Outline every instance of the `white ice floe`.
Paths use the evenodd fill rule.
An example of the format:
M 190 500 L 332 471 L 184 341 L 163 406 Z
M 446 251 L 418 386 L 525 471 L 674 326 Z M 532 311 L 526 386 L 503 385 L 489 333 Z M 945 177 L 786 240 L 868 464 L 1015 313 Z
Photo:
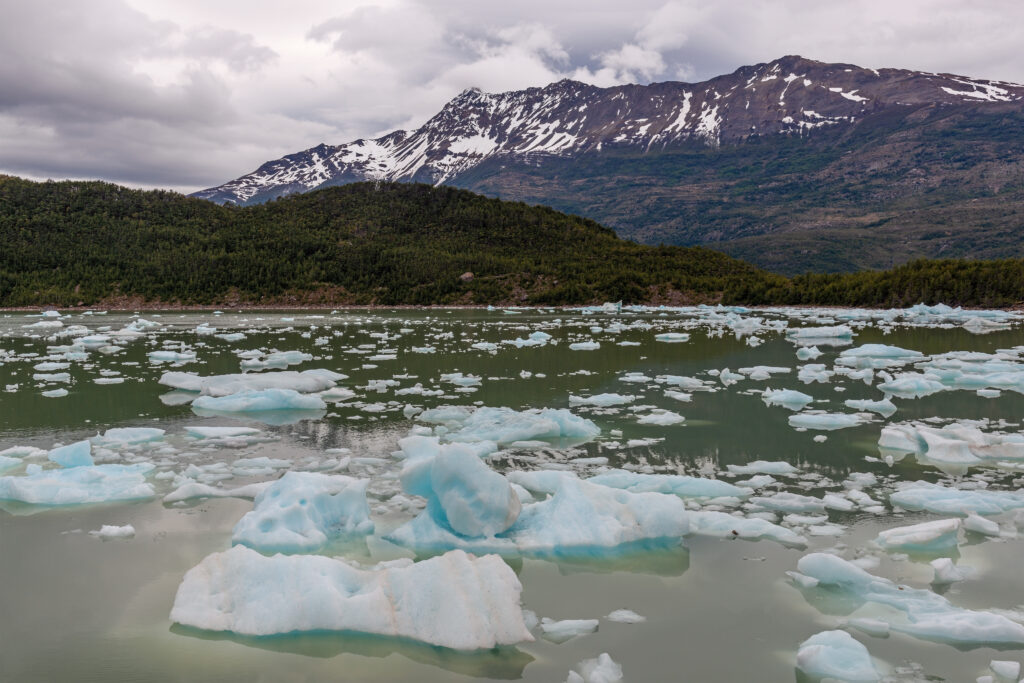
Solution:
M 607 407 L 628 404 L 635 401 L 636 396 L 630 395 L 624 395 L 616 393 L 603 393 L 586 397 L 570 395 L 569 400 L 570 405 L 585 405 L 601 407 Z
M 90 466 L 82 466 L 53 470 L 43 470 L 21 476 L 0 476 L 0 500 L 8 500 L 37 505 L 56 506 L 152 499 L 156 494 L 152 485 L 146 482 L 146 475 L 155 468 L 152 464 L 141 463 L 130 465 L 109 464 Z
M 448 417 L 448 421 L 459 422 L 458 428 L 445 434 L 445 439 L 454 442 L 468 442 L 491 441 L 500 444 L 504 444 L 521 441 L 551 439 L 588 440 L 600 434 L 600 429 L 590 420 L 577 416 L 565 409 L 548 409 L 517 411 L 507 408 L 481 407 L 472 412 L 455 411 Z M 437 414 L 426 410 L 419 418 L 429 421 L 437 421 Z
M 966 516 L 970 513 L 982 515 L 994 515 L 1013 510 L 1024 508 L 1024 491 L 965 490 L 948 487 L 924 481 L 916 482 L 901 482 L 889 497 L 891 503 L 907 510 Z
M 193 410 L 206 411 L 218 413 L 279 411 L 283 410 L 306 411 L 324 410 L 327 406 L 319 396 L 302 394 L 290 389 L 266 389 L 262 390 L 248 390 L 224 396 L 199 396 L 192 403 Z
M 623 679 L 623 668 L 606 653 L 601 653 L 597 658 L 583 660 L 577 664 L 576 670 L 570 672 L 565 683 L 621 683 Z
M 967 647 L 988 646 L 1024 646 L 1024 626 L 997 613 L 960 608 L 952 604 L 944 597 L 930 590 L 910 588 L 871 574 L 842 558 L 826 553 L 811 553 L 798 561 L 798 572 L 790 573 L 796 582 L 806 587 L 826 587 L 857 602 L 890 608 L 879 613 L 876 618 L 887 623 L 893 631 L 902 632 L 921 639 Z
M 843 630 L 832 630 L 818 633 L 801 643 L 797 655 L 797 667 L 806 675 L 816 680 L 824 679 L 852 683 L 868 683 L 880 680 L 880 675 L 876 668 L 866 647 Z
M 89 531 L 90 535 L 94 536 L 103 540 L 133 538 L 137 532 L 131 524 L 122 526 L 114 525 L 103 525 L 99 530 Z
M 578 636 L 596 632 L 599 626 L 599 619 L 554 620 L 547 618 L 543 618 L 540 623 L 540 629 L 546 639 L 556 643 L 562 643 Z
M 957 546 L 961 520 L 955 518 L 925 522 L 913 525 L 890 528 L 879 533 L 874 542 L 884 549 L 889 550 L 928 552 L 945 551 Z
M 863 423 L 864 419 L 859 414 L 827 413 L 801 413 L 792 415 L 788 419 L 790 426 L 798 428 L 829 431 L 853 427 Z
M 288 390 L 300 393 L 316 393 L 330 388 L 346 376 L 324 369 L 312 369 L 300 372 L 294 371 L 284 371 L 261 373 L 220 375 L 203 377 L 187 373 L 175 372 L 164 373 L 158 381 L 160 384 L 185 391 L 198 392 L 203 396 L 222 397 L 249 391 L 276 390 Z
M 813 401 L 813 397 L 798 391 L 788 389 L 774 390 L 770 388 L 766 388 L 762 393 L 762 400 L 768 405 L 779 405 L 787 408 L 791 410 L 801 410 Z
M 270 558 L 241 545 L 227 551 L 211 554 L 186 574 L 179 588 L 169 617 L 173 622 L 200 629 L 254 636 L 317 631 L 345 631 L 406 638 L 458 650 L 486 649 L 533 640 L 524 622 L 520 598 L 522 587 L 512 569 L 498 556 L 475 557 L 457 550 L 416 563 L 402 559 L 370 569 L 359 569 L 339 559 L 310 555 L 276 555 Z

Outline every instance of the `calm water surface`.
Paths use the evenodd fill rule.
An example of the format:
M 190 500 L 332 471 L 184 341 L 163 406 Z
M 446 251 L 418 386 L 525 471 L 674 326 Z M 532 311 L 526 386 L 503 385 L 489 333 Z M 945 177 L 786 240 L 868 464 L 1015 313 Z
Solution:
M 117 341 L 122 350 L 110 356 L 94 350 L 69 365 L 70 383 L 35 381 L 33 366 L 63 354 L 48 347 L 70 344 L 72 337 L 46 339 L 54 330 L 23 327 L 42 319 L 17 313 L 0 316 L 0 411 L 0 450 L 19 444 L 50 448 L 118 426 L 157 426 L 168 431 L 168 444 L 192 454 L 163 469 L 266 455 L 302 463 L 329 457 L 326 449 L 349 448 L 353 455 L 387 458 L 416 422 L 404 416 L 403 406 L 478 405 L 568 408 L 568 396 L 613 392 L 638 395 L 637 403 L 614 410 L 573 409 L 601 426 L 602 437 L 579 447 L 510 452 L 497 468 L 526 468 L 588 456 L 607 456 L 610 466 L 649 466 L 655 471 L 719 476 L 728 464 L 780 459 L 839 483 L 851 472 L 872 472 L 883 478 L 943 480 L 941 472 L 908 458 L 890 467 L 877 460 L 881 420 L 833 432 L 798 432 L 788 425 L 789 410 L 764 405 L 758 393 L 765 387 L 798 389 L 816 397 L 813 407 L 843 413 L 846 398 L 882 398 L 877 388 L 843 378 L 807 386 L 796 379 L 796 347 L 777 332 L 759 332 L 759 347 L 679 312 L 585 316 L 577 312 L 387 311 L 357 312 L 141 313 L 158 325 L 136 339 Z M 806 550 L 772 543 L 692 537 L 678 547 L 579 561 L 508 560 L 523 584 L 523 603 L 539 615 L 556 619 L 597 618 L 624 607 L 647 617 L 640 625 L 601 621 L 599 631 L 558 645 L 544 640 L 477 654 L 355 634 L 316 633 L 256 639 L 200 632 L 173 625 L 167 618 L 182 576 L 209 554 L 229 547 L 232 527 L 252 506 L 251 500 L 217 499 L 167 506 L 159 498 L 174 488 L 169 480 L 156 480 L 159 497 L 151 502 L 50 509 L 4 504 L 0 513 L 0 677 L 4 681 L 425 681 L 480 680 L 562 681 L 577 662 L 607 651 L 624 669 L 626 681 L 802 681 L 794 667 L 798 643 L 839 623 L 844 606 L 813 602 L 786 580 L 804 553 L 837 548 L 850 558 L 863 548 L 881 557 L 880 575 L 926 589 L 933 573 L 926 559 L 888 556 L 869 545 L 879 530 L 938 517 L 926 514 L 828 513 L 831 521 L 848 526 L 841 537 L 812 537 Z M 284 415 L 268 423 L 240 417 L 198 416 L 156 380 L 171 368 L 205 375 L 239 372 L 238 350 L 302 350 L 316 357 L 291 369 L 326 368 L 344 373 L 358 397 L 321 415 Z M 1023 659 L 1024 652 L 956 648 L 899 635 L 877 639 L 853 632 L 895 680 L 975 680 L 993 659 Z M 975 568 L 975 576 L 944 591 L 949 600 L 963 607 L 1012 609 L 1024 602 L 1023 541 L 967 539 L 957 563 Z M 884 343 L 932 354 L 953 351 L 992 352 L 1024 343 L 1017 327 L 980 336 L 964 330 L 898 326 L 886 333 L 874 326 L 858 329 L 853 344 Z M 891 422 L 939 417 L 1020 421 L 1024 397 L 1009 391 L 994 400 L 959 391 L 900 401 Z M 274 439 L 241 448 L 200 449 L 180 439 L 185 424 L 255 425 Z M 623 373 L 687 375 L 707 380 L 720 390 L 694 393 L 691 403 L 666 398 L 662 384 L 622 382 Z M 768 381 L 743 380 L 725 389 L 706 371 L 757 365 L 795 368 Z M 364 562 L 410 556 L 408 552 L 375 538 L 331 551 Z M 410 517 L 387 503 L 389 488 L 369 488 L 379 534 Z M 151 363 L 146 354 L 177 341 L 196 352 L 197 360 L 177 368 Z M 64 317 L 63 326 L 84 325 L 93 333 L 122 329 L 133 316 L 112 314 Z M 686 416 L 684 424 L 661 427 L 636 424 L 637 406 L 666 408 Z M 101 541 L 87 533 L 105 524 L 132 524 L 138 533 L 130 540 Z M 520 349 L 500 343 L 539 329 L 553 335 L 555 344 Z M 482 377 L 478 391 L 459 392 L 438 378 L 454 371 Z M 352 475 L 385 478 L 395 465 L 352 464 Z M 419 384 L 446 389 L 446 396 L 395 395 L 395 389 Z M 202 323 L 246 336 L 232 342 L 194 331 Z M 692 336 L 686 343 L 657 343 L 655 333 L 686 329 Z M 600 341 L 598 351 L 570 351 L 568 343 L 585 339 Z M 822 345 L 820 362 L 830 367 L 840 349 Z M 398 386 L 367 390 L 369 382 L 398 376 Z M 95 384 L 102 371 L 126 378 L 122 384 Z M 471 348 L 476 341 L 500 344 L 496 353 Z M 70 394 L 49 399 L 40 392 L 64 386 Z M 628 439 L 661 439 L 635 448 L 621 447 Z M 796 492 L 820 496 L 826 489 L 793 487 Z M 228 480 L 228 486 L 279 476 Z M 590 331 L 619 322 L 627 329 Z M 436 354 L 413 353 L 422 346 L 435 346 Z M 1010 473 L 996 482 L 1015 489 Z M 368 361 L 369 355 L 393 355 L 394 359 Z M 160 459 L 142 448 L 139 458 Z M 363 410 L 379 402 L 381 412 Z

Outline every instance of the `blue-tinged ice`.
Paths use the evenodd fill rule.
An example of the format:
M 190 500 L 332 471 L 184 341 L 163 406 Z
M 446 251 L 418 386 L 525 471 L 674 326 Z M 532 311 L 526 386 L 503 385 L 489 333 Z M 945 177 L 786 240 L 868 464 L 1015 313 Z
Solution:
M 879 533 L 875 540 L 878 545 L 886 550 L 912 551 L 923 552 L 941 552 L 957 547 L 961 520 L 954 518 L 924 522 L 918 524 L 887 529 Z
M 56 506 L 124 501 L 147 500 L 156 496 L 153 488 L 146 480 L 146 474 L 155 468 L 152 464 L 142 463 L 131 465 L 105 464 L 101 465 L 72 467 L 64 469 L 40 470 L 21 476 L 0 476 L 0 499 L 38 505 Z
M 419 562 L 398 560 L 367 569 L 357 568 L 341 560 L 317 555 L 277 555 L 268 557 L 241 545 L 227 551 L 211 554 L 186 574 L 178 589 L 170 616 L 172 622 L 205 630 L 255 636 L 316 631 L 355 632 L 410 639 L 458 650 L 486 649 L 534 640 L 525 625 L 520 598 L 522 587 L 513 570 L 498 556 L 474 557 L 458 550 Z
M 519 498 L 506 478 L 488 467 L 482 460 L 475 445 L 459 444 L 436 445 L 437 453 L 431 453 L 431 444 L 422 437 L 406 437 L 401 445 L 406 454 L 423 451 L 405 461 L 400 477 L 403 488 L 407 493 L 420 496 L 427 500 L 426 514 L 438 525 L 465 537 L 492 537 L 505 531 L 514 523 L 520 514 L 521 504 Z
M 880 344 L 865 344 L 857 347 L 843 350 L 836 360 L 836 364 L 861 369 L 878 369 L 902 366 L 906 364 L 923 360 L 925 355 L 917 351 L 905 349 L 899 347 Z
M 791 574 L 798 585 L 826 588 L 833 592 L 838 592 L 862 603 L 870 603 L 890 608 L 880 613 L 876 618 L 889 624 L 891 629 L 922 639 L 967 647 L 988 646 L 1024 646 L 1024 626 L 1001 615 L 990 612 L 964 609 L 951 604 L 946 598 L 930 590 L 919 589 L 898 585 L 887 579 L 873 575 L 848 561 L 834 555 L 823 553 L 812 553 L 801 558 L 798 563 L 799 572 Z
M 128 428 L 113 428 L 108 430 L 101 436 L 93 437 L 92 442 L 106 446 L 122 446 L 153 442 L 163 440 L 165 432 L 162 428 L 130 427 Z
M 580 480 L 571 473 L 558 471 L 512 472 L 507 480 L 528 490 L 538 502 L 524 503 L 514 525 L 494 537 L 470 537 L 455 533 L 448 525 L 439 523 L 427 510 L 387 536 L 388 540 L 413 548 L 426 549 L 461 548 L 475 552 L 499 552 L 508 554 L 565 555 L 603 555 L 619 546 L 644 541 L 659 541 L 679 539 L 689 531 L 687 514 L 684 503 L 677 496 L 657 493 L 633 493 Z
M 88 466 L 94 465 L 94 460 L 91 453 L 92 443 L 88 440 L 84 440 L 50 450 L 48 455 L 48 459 L 62 467 L 69 468 Z
M 681 475 L 639 473 L 623 470 L 612 470 L 587 479 L 590 483 L 636 492 L 654 492 L 671 494 L 686 498 L 701 499 L 709 499 L 723 497 L 747 498 L 750 494 L 750 490 L 719 480 Z
M 946 390 L 946 386 L 940 382 L 920 373 L 903 373 L 886 382 L 878 384 L 877 388 L 889 395 L 901 398 L 918 398 L 928 396 Z
M 860 400 L 852 399 L 844 401 L 844 405 L 849 408 L 860 411 L 867 411 L 876 413 L 884 417 L 889 417 L 897 411 L 896 405 L 890 400 L 886 398 L 881 400 L 867 400 L 869 399 Z
M 740 465 L 731 464 L 726 466 L 730 473 L 741 475 L 764 474 L 788 476 L 800 474 L 800 470 L 789 463 L 782 461 L 768 461 L 759 460 Z
M 1024 491 L 962 490 L 922 481 L 916 482 L 903 482 L 898 485 L 898 490 L 891 494 L 889 498 L 892 504 L 908 510 L 965 516 L 971 513 L 982 515 L 994 515 L 1013 510 L 1024 508 Z
M 815 680 L 825 679 L 850 683 L 866 683 L 880 681 L 880 676 L 866 647 L 843 630 L 832 630 L 818 633 L 801 643 L 797 655 L 797 667 L 805 674 Z
M 585 397 L 570 395 L 569 400 L 570 405 L 585 405 L 603 407 L 622 405 L 634 402 L 637 396 L 632 395 L 624 395 L 616 393 L 604 393 Z
M 341 537 L 370 534 L 374 528 L 366 498 L 367 480 L 338 475 L 291 471 L 267 487 L 255 497 L 253 510 L 244 515 L 233 529 L 232 544 L 241 544 L 263 552 L 307 553 L 319 551 L 332 541 Z
M 813 401 L 813 397 L 804 393 L 794 390 L 787 389 L 775 390 L 767 387 L 762 394 L 762 400 L 768 405 L 779 405 L 792 410 L 801 410 Z
M 313 393 L 332 388 L 345 375 L 324 369 L 313 369 L 300 372 L 294 371 L 285 371 L 244 374 L 232 374 L 202 377 L 197 375 L 179 372 L 165 372 L 158 381 L 161 384 L 185 391 L 198 392 L 204 396 L 221 397 L 247 391 L 276 390 L 289 390 L 302 393 Z
M 326 410 L 326 404 L 319 396 L 302 394 L 290 389 L 265 389 L 244 391 L 224 396 L 199 396 L 192 402 L 192 408 L 202 410 L 225 413 L 232 412 L 254 412 L 288 410 L 302 411 L 307 410 Z

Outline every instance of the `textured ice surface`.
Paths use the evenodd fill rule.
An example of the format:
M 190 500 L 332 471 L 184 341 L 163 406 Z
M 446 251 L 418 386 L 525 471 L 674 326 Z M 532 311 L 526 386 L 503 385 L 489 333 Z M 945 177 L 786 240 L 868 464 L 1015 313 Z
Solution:
M 175 372 L 164 373 L 159 380 L 160 384 L 187 391 L 198 392 L 204 396 L 221 397 L 248 391 L 273 390 L 290 390 L 302 393 L 313 393 L 331 388 L 344 376 L 326 369 L 313 369 L 300 372 L 290 371 L 244 374 L 232 374 L 203 377 L 187 373 Z
M 241 545 L 227 551 L 211 554 L 187 573 L 179 587 L 170 616 L 172 622 L 212 631 L 225 631 L 254 636 L 315 631 L 348 631 L 407 638 L 459 650 L 484 649 L 534 640 L 525 625 L 520 601 L 521 583 L 502 558 L 492 555 L 477 558 L 457 550 L 416 563 L 403 559 L 371 569 L 358 569 L 338 559 L 307 555 L 267 557 Z
M 622 667 L 617 663 L 606 653 L 601 653 L 597 658 L 582 660 L 577 666 L 575 671 L 571 671 L 565 683 L 620 683 L 624 680 Z
M 887 425 L 883 427 L 878 443 L 881 452 L 899 454 L 911 453 L 920 463 L 933 465 L 952 474 L 964 474 L 969 466 L 984 465 L 997 465 L 1005 461 L 1024 461 L 1024 435 L 1016 434 L 986 433 L 979 428 L 978 424 L 965 421 L 946 425 L 941 428 L 918 422 L 911 422 Z
M 557 643 L 561 643 L 578 636 L 596 632 L 599 626 L 599 619 L 554 620 L 547 618 L 542 618 L 540 628 L 545 638 Z
M 413 548 L 429 549 L 462 548 L 467 550 L 546 555 L 604 555 L 618 546 L 637 542 L 682 538 L 689 530 L 687 513 L 682 500 L 676 496 L 658 493 L 633 493 L 584 481 L 567 472 L 552 471 L 510 472 L 508 480 L 524 488 L 541 500 L 524 504 L 514 524 L 504 532 L 492 538 L 471 538 L 455 533 L 449 526 L 440 524 L 427 510 L 387 536 L 389 540 Z
M 586 405 L 602 407 L 621 405 L 631 403 L 637 398 L 632 395 L 625 395 L 614 393 L 603 393 L 586 397 L 575 396 L 571 395 L 569 398 L 570 405 Z
M 879 681 L 880 677 L 865 646 L 844 631 L 832 630 L 818 633 L 801 643 L 797 655 L 797 667 L 803 672 L 814 679 L 825 679 L 855 683 Z
M 730 464 L 726 466 L 730 473 L 743 475 L 754 474 L 787 475 L 795 475 L 800 473 L 800 470 L 789 463 L 782 461 L 768 461 L 758 460 L 741 465 Z
M 224 396 L 200 396 L 192 402 L 193 409 L 220 413 L 273 411 L 284 410 L 324 410 L 327 406 L 319 396 L 302 394 L 290 389 L 266 389 L 262 390 L 249 390 Z
M 492 441 L 501 445 L 521 441 L 565 438 L 573 440 L 583 440 L 590 439 L 600 434 L 600 430 L 592 421 L 575 415 L 564 409 L 548 409 L 517 411 L 510 408 L 481 407 L 460 420 L 454 415 L 448 419 L 461 421 L 459 428 L 446 434 L 445 439 L 454 442 Z M 436 417 L 432 414 L 429 421 L 436 421 Z M 426 419 L 422 414 L 421 419 Z
M 876 385 L 879 389 L 887 394 L 903 398 L 919 398 L 943 391 L 947 389 L 945 385 L 922 374 L 914 373 L 903 373 L 886 382 Z
M 10 476 L 0 477 L 0 500 L 9 500 L 38 505 L 56 506 L 150 499 L 156 495 L 153 486 L 145 482 L 145 475 L 155 468 L 152 464 L 141 463 L 132 465 L 118 465 L 110 464 L 74 467 L 55 470 L 44 470 L 22 476 Z
M 762 400 L 769 405 L 779 405 L 794 410 L 800 410 L 813 401 L 813 397 L 798 391 L 789 389 L 773 390 L 767 387 L 762 394 Z
M 889 399 L 875 400 L 851 400 L 844 401 L 844 405 L 855 410 L 873 412 L 885 417 L 889 417 L 897 411 L 897 407 Z
M 947 487 L 923 481 L 903 482 L 898 485 L 898 490 L 890 495 L 890 503 L 912 511 L 925 511 L 941 514 L 953 514 L 966 516 L 971 512 L 982 515 L 993 515 L 1012 510 L 1024 508 L 1024 492 L 1015 491 L 965 490 Z
M 91 452 L 92 443 L 88 440 L 84 440 L 53 449 L 48 453 L 48 459 L 62 467 L 69 468 L 87 466 L 92 466 L 94 462 Z
M 958 535 L 961 525 L 961 519 L 950 519 L 930 521 L 918 524 L 887 529 L 879 533 L 875 540 L 878 545 L 887 550 L 898 550 L 928 552 L 941 551 L 956 547 L 958 540 Z
M 689 516 L 691 533 L 701 535 L 725 538 L 735 537 L 750 540 L 770 539 L 791 547 L 803 547 L 807 545 L 807 539 L 791 530 L 757 517 L 746 518 L 715 511 L 690 511 Z
M 131 538 L 135 536 L 136 532 L 135 528 L 131 525 L 125 525 L 121 526 L 115 525 L 102 525 L 102 527 L 98 530 L 88 532 L 94 536 L 103 540 L 126 538 Z
M 852 329 L 846 325 L 840 325 L 836 326 L 809 327 L 799 328 L 788 328 L 785 335 L 791 339 L 799 341 L 810 340 L 819 340 L 832 339 L 850 339 L 853 335 Z
M 274 482 L 259 482 L 229 489 L 219 488 L 206 484 L 193 481 L 186 481 L 164 497 L 162 501 L 166 504 L 202 498 L 220 498 L 231 497 L 247 499 L 253 499 Z
M 646 474 L 623 470 L 612 470 L 597 475 L 587 480 L 591 483 L 636 492 L 655 492 L 672 494 L 686 498 L 707 499 L 730 496 L 745 498 L 751 494 L 749 490 L 720 480 L 682 475 L 656 474 Z
M 333 540 L 343 536 L 372 533 L 374 528 L 366 498 L 366 487 L 369 481 L 345 476 L 291 471 L 267 487 L 255 497 L 253 510 L 244 515 L 233 529 L 232 544 L 241 544 L 265 552 L 316 552 Z
M 1024 626 L 998 614 L 955 607 L 944 597 L 930 590 L 918 589 L 898 585 L 887 579 L 872 575 L 848 561 L 827 553 L 812 553 L 801 558 L 798 563 L 799 572 L 794 578 L 800 583 L 817 582 L 818 587 L 840 592 L 862 603 L 872 603 L 890 608 L 876 618 L 889 624 L 892 630 L 905 633 L 918 638 L 968 647 L 979 646 L 1024 646 Z
M 864 421 L 860 416 L 853 414 L 829 413 L 799 413 L 789 417 L 789 423 L 791 427 L 818 430 L 834 430 L 852 427 L 860 424 Z
M 660 409 L 656 409 L 650 413 L 639 416 L 636 423 L 647 425 L 668 426 L 678 424 L 686 419 L 681 415 L 671 411 Z
M 129 445 L 159 441 L 164 438 L 165 430 L 157 428 L 135 427 L 115 428 L 107 430 L 102 436 L 98 436 L 91 439 L 96 443 L 107 446 Z
M 521 509 L 520 500 L 505 477 L 489 468 L 482 460 L 475 445 L 459 444 L 440 445 L 424 437 L 407 437 L 402 444 L 403 450 L 408 456 L 401 474 L 401 481 L 405 492 L 427 498 L 427 507 L 423 514 L 430 516 L 437 525 L 467 538 L 492 537 L 506 530 L 516 521 Z
M 184 428 L 188 435 L 200 439 L 220 439 L 246 437 L 250 437 L 262 434 L 260 429 L 247 427 L 186 425 Z

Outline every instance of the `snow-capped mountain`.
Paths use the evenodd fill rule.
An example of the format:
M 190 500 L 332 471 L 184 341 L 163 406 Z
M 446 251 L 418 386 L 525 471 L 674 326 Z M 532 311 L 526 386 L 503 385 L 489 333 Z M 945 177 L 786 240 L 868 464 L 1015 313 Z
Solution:
M 396 131 L 376 139 L 363 139 L 336 146 L 322 145 L 266 163 L 252 173 L 193 195 L 222 203 L 254 204 L 280 195 L 362 180 L 391 180 L 449 184 L 487 159 L 504 158 L 540 165 L 548 158 L 570 158 L 586 153 L 619 148 L 650 152 L 694 141 L 711 146 L 739 143 L 753 136 L 800 135 L 827 127 L 848 126 L 875 112 L 894 107 L 930 104 L 1024 102 L 1024 86 L 957 76 L 893 69 L 872 70 L 845 64 L 828 64 L 791 55 L 769 63 L 743 67 L 733 73 L 695 84 L 672 82 L 600 88 L 568 79 L 539 88 L 493 94 L 468 88 L 416 131 Z

